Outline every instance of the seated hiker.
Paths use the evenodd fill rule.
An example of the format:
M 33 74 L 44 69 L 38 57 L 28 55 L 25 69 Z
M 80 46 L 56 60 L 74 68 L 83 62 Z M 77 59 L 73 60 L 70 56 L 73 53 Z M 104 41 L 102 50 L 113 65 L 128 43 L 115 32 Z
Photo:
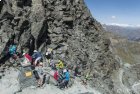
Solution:
M 57 83 L 58 83 L 59 74 L 57 70 L 55 71 L 53 76 Z
M 17 48 L 15 44 L 14 45 L 10 45 L 9 49 L 8 53 L 9 51 L 10 56 L 12 56 L 12 57 L 16 55 L 16 50 Z
M 64 79 L 65 76 L 62 69 L 58 69 L 58 84 L 61 84 Z
M 43 85 L 43 80 L 45 75 L 43 69 L 43 63 L 40 62 L 36 68 L 35 66 L 35 73 L 36 71 L 35 76 L 37 80 L 38 84 L 39 87 Z
M 48 47 L 46 54 L 46 58 L 48 59 L 52 59 L 52 55 L 53 51 L 52 53 L 53 49 L 49 48 Z
M 54 60 L 51 60 L 49 66 L 54 70 L 56 70 L 56 66 Z
M 16 44 L 12 44 L 14 45 L 10 45 L 10 47 L 8 49 L 8 54 L 7 52 L 8 57 L 13 57 L 11 58 L 10 58 L 9 62 L 13 63 L 17 61 L 18 58 L 16 50 L 17 50 Z M 13 62 L 13 60 L 14 60 L 14 61 Z
M 30 62 L 32 62 L 32 57 L 27 53 L 23 53 L 23 56 Z
M 49 48 L 48 47 L 46 54 L 45 53 L 47 65 L 50 64 L 52 58 L 53 58 L 52 54 L 53 56 L 53 49 Z
M 60 60 L 59 60 L 57 65 L 56 63 L 56 68 L 59 69 L 63 69 L 64 67 L 64 65 L 62 61 Z
M 60 83 L 60 88 L 64 88 L 67 87 L 70 79 L 70 74 L 68 70 L 66 69 L 63 70 L 64 78 L 61 84 Z
M 23 53 L 23 61 L 21 61 L 21 65 L 23 66 L 27 66 L 31 65 L 32 59 L 32 57 L 27 53 Z
M 80 76 L 81 74 L 80 70 L 80 66 L 79 65 L 75 65 L 74 68 L 74 76 Z
M 41 53 L 36 50 L 34 50 L 34 54 L 32 55 L 33 61 L 34 59 L 33 64 L 36 66 L 38 62 L 42 59 L 42 57 Z

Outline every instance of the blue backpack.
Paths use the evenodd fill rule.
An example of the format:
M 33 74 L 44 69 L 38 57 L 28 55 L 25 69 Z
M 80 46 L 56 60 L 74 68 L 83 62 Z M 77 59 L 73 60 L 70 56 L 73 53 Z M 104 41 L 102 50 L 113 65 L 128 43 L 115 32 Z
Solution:
M 16 54 L 16 45 L 11 45 L 9 49 L 10 56 L 11 55 Z

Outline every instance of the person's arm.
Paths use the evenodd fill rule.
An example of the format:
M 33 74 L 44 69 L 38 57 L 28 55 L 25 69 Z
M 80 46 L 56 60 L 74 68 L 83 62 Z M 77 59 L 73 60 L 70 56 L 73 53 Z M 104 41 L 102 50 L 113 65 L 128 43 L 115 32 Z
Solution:
M 58 75 L 62 78 L 60 79 L 65 79 L 65 75 L 61 73 Z
M 43 58 L 43 54 L 40 53 L 41 57 L 42 58 Z
M 36 56 L 35 52 L 32 56 L 32 58 L 35 58 L 35 54 Z

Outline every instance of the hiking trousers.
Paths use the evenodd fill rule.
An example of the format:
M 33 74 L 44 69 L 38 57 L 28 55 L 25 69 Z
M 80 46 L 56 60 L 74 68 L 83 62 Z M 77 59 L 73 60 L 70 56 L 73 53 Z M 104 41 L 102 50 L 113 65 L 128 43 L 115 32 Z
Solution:
M 39 57 L 35 59 L 35 66 L 40 59 L 41 61 L 41 57 Z
M 68 86 L 69 81 L 65 80 L 63 80 L 60 84 L 59 86 L 61 90 L 61 88 L 69 87 Z

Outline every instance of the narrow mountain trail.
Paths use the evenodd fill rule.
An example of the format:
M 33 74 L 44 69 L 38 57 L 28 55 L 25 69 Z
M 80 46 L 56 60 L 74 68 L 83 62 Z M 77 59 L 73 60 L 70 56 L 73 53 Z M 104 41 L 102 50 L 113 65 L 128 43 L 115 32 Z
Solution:
M 102 94 L 98 92 L 89 86 L 88 85 L 86 86 L 82 85 L 79 78 L 76 78 L 73 85 L 71 85 L 73 86 L 66 89 L 64 89 L 62 90 L 58 88 L 58 87 L 51 84 L 46 84 L 46 86 L 39 88 L 33 87 L 35 86 L 28 87 L 22 90 L 22 92 L 14 93 L 18 91 L 19 91 L 18 77 L 18 70 L 11 68 L 7 70 L 6 70 L 4 74 L 5 74 L 0 81 L 0 88 L 1 94 Z
M 19 94 L 27 94 L 25 93 L 30 94 L 85 94 L 83 93 L 92 94 L 100 94 L 100 93 L 96 91 L 92 88 L 88 86 L 87 87 L 83 86 L 80 82 L 76 81 L 75 81 L 74 85 L 71 87 L 67 89 L 61 90 L 55 86 L 53 85 L 49 85 L 51 84 L 46 85 L 46 87 L 42 88 L 38 88 L 36 89 L 32 88 L 28 88 L 24 89 L 21 93 L 16 93 Z
M 114 75 L 112 76 L 114 80 L 114 85 L 116 89 L 118 94 L 131 94 L 129 90 L 126 86 L 123 85 L 122 79 L 124 70 L 121 68 L 120 68 L 118 72 L 114 73 Z

